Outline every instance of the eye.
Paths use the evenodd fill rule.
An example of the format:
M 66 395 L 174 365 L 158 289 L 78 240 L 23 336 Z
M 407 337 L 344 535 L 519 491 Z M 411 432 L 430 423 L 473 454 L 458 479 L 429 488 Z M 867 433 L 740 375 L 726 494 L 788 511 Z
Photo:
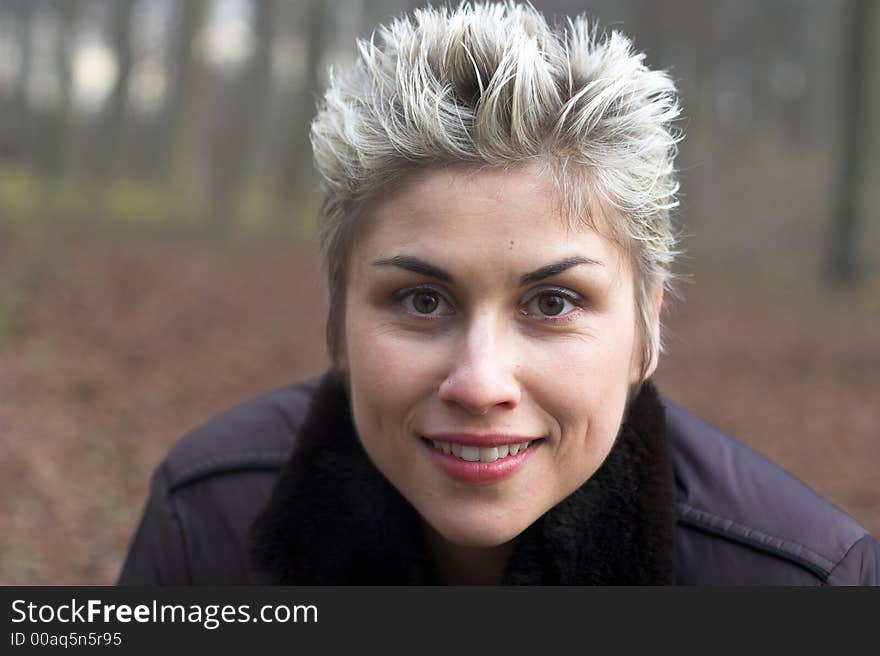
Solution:
M 570 290 L 558 289 L 546 289 L 537 292 L 527 300 L 523 314 L 549 319 L 558 318 L 563 318 L 584 305 L 584 299 Z
M 417 288 L 413 289 L 403 290 L 397 294 L 397 299 L 408 312 L 419 315 L 428 316 L 438 316 L 452 314 L 453 310 L 448 302 L 440 292 L 431 288 Z
M 565 307 L 566 299 L 557 294 L 546 294 L 538 296 L 538 309 L 544 314 L 548 316 L 555 316 L 561 314 Z
M 421 291 L 419 292 L 415 292 L 411 297 L 411 303 L 414 310 L 419 313 L 424 314 L 432 314 L 440 305 L 440 297 L 436 293 Z

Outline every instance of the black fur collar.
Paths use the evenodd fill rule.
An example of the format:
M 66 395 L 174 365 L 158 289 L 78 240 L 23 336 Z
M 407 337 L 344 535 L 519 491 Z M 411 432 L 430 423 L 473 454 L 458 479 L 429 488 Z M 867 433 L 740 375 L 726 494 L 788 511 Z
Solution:
M 425 554 L 419 517 L 416 511 L 376 469 L 359 443 L 352 423 L 348 398 L 335 376 L 327 374 L 317 390 L 293 454 L 284 469 L 268 503 L 252 528 L 250 550 L 255 579 L 262 583 L 290 585 L 429 585 L 437 583 Z M 673 583 L 673 476 L 666 449 L 664 410 L 650 381 L 633 400 L 611 453 L 594 476 L 522 533 L 506 571 L 504 583 L 518 585 L 652 585 Z

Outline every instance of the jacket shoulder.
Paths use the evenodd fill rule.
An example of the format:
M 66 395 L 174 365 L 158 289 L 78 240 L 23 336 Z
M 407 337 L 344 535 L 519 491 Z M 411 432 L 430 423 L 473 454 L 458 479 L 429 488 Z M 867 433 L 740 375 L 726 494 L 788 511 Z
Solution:
M 247 584 L 252 580 L 246 554 L 247 535 L 257 513 L 264 505 L 283 465 L 289 457 L 319 379 L 293 384 L 253 399 L 224 412 L 182 437 L 155 470 L 148 499 L 135 535 L 131 542 L 117 583 L 129 585 L 179 584 Z
M 680 565 L 688 578 L 726 583 L 737 576 L 747 583 L 762 584 L 776 581 L 804 584 L 876 583 L 880 552 L 877 543 L 857 521 L 782 468 L 750 447 L 664 398 L 669 448 L 676 484 L 676 508 L 679 525 L 677 540 L 681 545 Z M 714 568 L 728 569 L 725 574 Z
M 167 483 L 170 490 L 210 476 L 256 469 L 279 469 L 290 456 L 295 437 L 305 416 L 313 394 L 321 378 L 315 378 L 304 382 L 295 383 L 249 400 L 223 412 L 185 435 L 171 448 L 162 465 Z

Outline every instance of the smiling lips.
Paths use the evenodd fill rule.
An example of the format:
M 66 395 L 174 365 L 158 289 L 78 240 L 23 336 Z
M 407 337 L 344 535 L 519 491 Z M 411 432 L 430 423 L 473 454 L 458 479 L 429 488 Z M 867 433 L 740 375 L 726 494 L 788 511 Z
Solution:
M 471 483 L 491 483 L 512 475 L 524 465 L 542 443 L 542 439 L 505 435 L 494 435 L 438 434 L 423 439 L 432 461 L 444 474 L 456 480 Z

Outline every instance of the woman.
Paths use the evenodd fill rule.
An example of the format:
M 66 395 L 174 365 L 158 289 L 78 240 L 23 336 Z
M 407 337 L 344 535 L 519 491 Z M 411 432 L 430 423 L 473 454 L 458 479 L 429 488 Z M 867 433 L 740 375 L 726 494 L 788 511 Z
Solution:
M 320 239 L 331 294 L 327 334 L 334 370 L 316 381 L 288 387 L 227 412 L 181 440 L 155 474 L 150 499 L 120 579 L 120 583 L 447 584 L 878 584 L 880 547 L 857 523 L 770 462 L 661 397 L 650 382 L 660 351 L 659 317 L 676 247 L 669 213 L 674 207 L 677 98 L 668 75 L 648 68 L 618 32 L 603 38 L 580 17 L 555 30 L 531 7 L 512 4 L 462 5 L 455 9 L 426 9 L 394 22 L 360 47 L 356 67 L 332 80 L 311 130 L 315 159 L 326 183 Z

